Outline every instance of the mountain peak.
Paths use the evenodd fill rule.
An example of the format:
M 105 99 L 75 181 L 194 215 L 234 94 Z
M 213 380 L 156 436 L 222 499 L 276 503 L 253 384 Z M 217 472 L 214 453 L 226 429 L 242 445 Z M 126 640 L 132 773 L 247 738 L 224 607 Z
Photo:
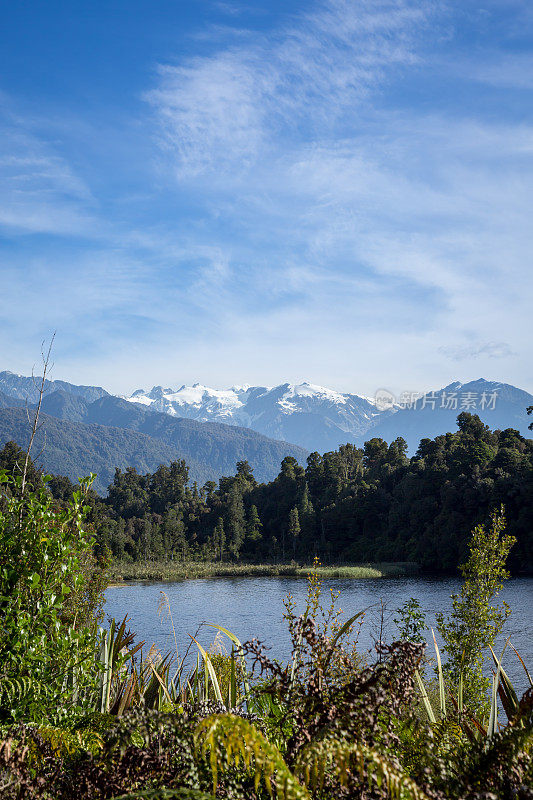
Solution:
M 275 439 L 295 442 L 311 450 L 329 451 L 347 442 L 362 444 L 369 437 L 382 435 L 387 441 L 400 435 L 409 440 L 410 449 L 416 449 L 419 438 L 456 429 L 456 416 L 464 410 L 480 414 L 484 422 L 494 427 L 514 427 L 528 435 L 525 408 L 533 403 L 533 397 L 511 386 L 482 378 L 465 382 L 455 381 L 433 395 L 446 395 L 446 403 L 419 403 L 420 414 L 413 414 L 413 409 L 405 409 L 399 404 L 383 409 L 378 408 L 374 399 L 351 393 L 344 393 L 304 380 L 294 383 L 286 382 L 273 387 L 234 385 L 228 389 L 214 389 L 197 382 L 192 385 L 183 385 L 175 391 L 154 387 L 150 393 L 135 393 L 127 400 L 149 406 L 152 410 L 203 422 L 211 421 L 249 428 Z M 497 400 L 490 399 L 497 392 Z M 456 397 L 447 399 L 453 392 Z

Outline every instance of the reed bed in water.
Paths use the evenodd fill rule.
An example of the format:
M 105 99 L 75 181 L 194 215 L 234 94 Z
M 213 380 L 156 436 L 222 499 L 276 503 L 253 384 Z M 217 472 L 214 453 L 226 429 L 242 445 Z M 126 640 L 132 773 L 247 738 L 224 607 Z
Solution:
M 313 571 L 322 579 L 338 578 L 351 579 L 401 577 L 416 574 L 417 564 L 407 562 L 313 567 L 313 565 L 283 564 L 245 564 L 205 562 L 152 562 L 122 563 L 118 562 L 111 565 L 109 572 L 110 583 L 119 583 L 123 581 L 148 580 L 155 581 L 173 581 L 209 577 L 274 577 L 281 576 L 306 578 Z

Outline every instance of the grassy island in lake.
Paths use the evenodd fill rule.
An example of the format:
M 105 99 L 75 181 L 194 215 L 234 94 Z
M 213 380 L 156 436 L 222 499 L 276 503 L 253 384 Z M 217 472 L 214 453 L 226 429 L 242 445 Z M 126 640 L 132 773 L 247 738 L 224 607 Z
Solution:
M 372 563 L 356 565 L 325 566 L 299 565 L 295 563 L 283 564 L 257 564 L 213 562 L 155 562 L 114 563 L 109 570 L 109 578 L 112 583 L 140 580 L 167 581 L 213 577 L 276 577 L 281 576 L 306 578 L 313 571 L 321 578 L 344 578 L 349 579 L 399 577 L 416 574 L 419 566 L 410 562 L 386 563 Z

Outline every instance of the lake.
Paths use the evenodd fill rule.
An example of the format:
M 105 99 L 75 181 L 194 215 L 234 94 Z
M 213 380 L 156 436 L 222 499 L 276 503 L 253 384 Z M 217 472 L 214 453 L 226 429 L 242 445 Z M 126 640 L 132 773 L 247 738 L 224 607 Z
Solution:
M 190 641 L 188 634 L 194 635 L 203 621 L 214 622 L 229 629 L 242 641 L 257 638 L 270 648 L 270 655 L 283 660 L 290 656 L 290 643 L 286 625 L 282 618 L 283 610 L 282 600 L 289 592 L 294 596 L 298 610 L 303 609 L 307 586 L 306 579 L 289 577 L 211 578 L 189 580 L 171 583 L 141 582 L 109 587 L 106 593 L 105 614 L 120 620 L 128 613 L 131 629 L 150 646 L 153 642 L 164 652 L 175 648 L 169 619 L 160 620 L 157 612 L 162 590 L 168 595 L 174 619 L 179 651 L 182 655 Z M 427 616 L 428 625 L 435 626 L 435 612 L 450 609 L 450 593 L 460 590 L 460 579 L 439 579 L 411 577 L 395 579 L 330 579 L 323 582 L 325 605 L 329 597 L 329 589 L 340 592 L 339 606 L 346 612 L 346 618 L 363 609 L 368 609 L 359 639 L 360 650 L 369 650 L 378 636 L 382 600 L 384 605 L 385 641 L 391 641 L 395 638 L 394 611 L 412 596 L 418 599 Z M 504 638 L 509 637 L 532 673 L 533 663 L 533 578 L 515 578 L 507 582 L 500 597 L 511 606 L 512 613 L 506 625 Z M 507 650 L 503 665 L 518 689 L 524 690 L 528 681 L 514 653 Z M 212 644 L 215 630 L 203 627 L 197 637 L 204 646 Z

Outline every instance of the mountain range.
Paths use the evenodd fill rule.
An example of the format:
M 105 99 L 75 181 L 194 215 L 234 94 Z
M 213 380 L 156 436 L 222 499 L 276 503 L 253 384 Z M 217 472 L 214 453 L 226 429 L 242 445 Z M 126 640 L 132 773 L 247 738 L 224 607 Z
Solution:
M 375 401 L 355 394 L 342 394 L 330 389 L 304 382 L 300 384 L 284 384 L 271 388 L 247 385 L 224 390 L 212 389 L 197 383 L 192 386 L 182 386 L 179 390 L 165 389 L 157 385 L 149 393 L 139 389 L 126 399 L 131 402 L 174 416 L 203 421 L 213 421 L 248 427 L 274 439 L 294 442 L 307 449 L 322 452 L 333 449 L 355 437 L 363 437 L 374 424 L 380 413 L 376 408 Z
M 371 398 L 356 394 L 342 393 L 306 382 L 299 384 L 283 384 L 273 388 L 244 386 L 219 391 L 199 384 L 172 390 L 156 386 L 149 391 L 137 390 L 126 398 L 131 403 L 163 412 L 171 416 L 206 421 L 214 421 L 248 427 L 273 438 L 293 442 L 309 450 L 323 452 L 332 450 L 349 441 L 361 446 L 370 438 L 379 437 L 389 441 L 401 435 L 407 442 L 409 452 L 414 454 L 421 439 L 455 430 L 457 415 L 463 411 L 478 414 L 483 421 L 493 429 L 515 428 L 524 436 L 529 436 L 526 408 L 533 404 L 533 395 L 508 384 L 480 379 L 464 383 L 456 382 L 422 396 L 409 392 L 397 398 L 383 390 Z
M 113 477 L 115 467 L 133 466 L 140 472 L 154 471 L 159 465 L 177 459 L 185 459 L 189 467 L 190 478 L 200 483 L 234 473 L 237 461 L 248 460 L 258 481 L 268 481 L 277 476 L 282 459 L 289 455 L 304 463 L 308 452 L 300 447 L 271 439 L 249 428 L 212 422 L 206 423 L 173 417 L 114 396 L 97 387 L 78 386 L 51 380 L 46 385 L 41 408 L 41 427 L 32 451 L 46 471 L 67 476 L 74 480 L 93 471 L 98 474 L 94 485 L 97 491 L 105 492 Z M 27 409 L 32 410 L 38 397 L 33 379 L 2 372 L 0 376 L 0 446 L 11 439 L 23 447 L 27 445 L 29 434 Z M 29 399 L 23 399 L 26 391 Z
M 480 379 L 466 383 L 456 382 L 421 397 L 411 394 L 396 398 L 384 390 L 372 398 L 356 394 L 342 393 L 306 382 L 298 384 L 285 383 L 275 387 L 237 386 L 222 391 L 199 384 L 173 389 L 157 386 L 148 391 L 140 389 L 125 397 L 114 396 L 101 387 L 77 385 L 58 380 L 46 381 L 42 407 L 42 426 L 34 446 L 45 469 L 74 479 L 91 471 L 98 473 L 95 489 L 104 493 L 113 476 L 115 467 L 133 466 L 140 472 L 153 471 L 159 464 L 183 457 L 188 462 L 191 479 L 203 483 L 234 472 L 237 460 L 249 460 L 259 481 L 273 480 L 284 457 L 289 455 L 304 463 L 309 451 L 326 452 L 348 442 L 361 446 L 368 440 L 378 436 L 389 442 L 401 435 L 406 440 L 410 454 L 415 452 L 420 440 L 455 430 L 457 416 L 462 410 L 477 414 L 493 429 L 513 428 L 530 437 L 526 407 L 533 405 L 533 395 L 508 384 Z M 38 400 L 40 380 L 0 371 L 0 445 L 12 439 L 24 447 L 29 435 L 27 412 Z

